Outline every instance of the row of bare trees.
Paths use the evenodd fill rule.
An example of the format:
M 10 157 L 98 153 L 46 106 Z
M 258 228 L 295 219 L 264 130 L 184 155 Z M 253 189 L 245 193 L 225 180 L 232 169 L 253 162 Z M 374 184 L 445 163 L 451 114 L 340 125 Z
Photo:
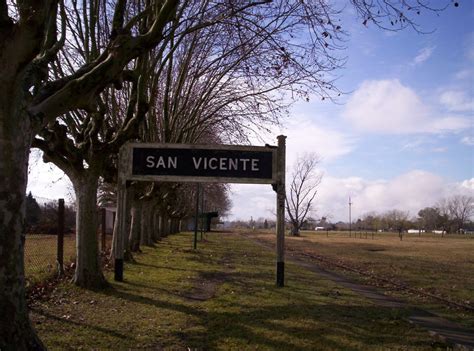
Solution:
M 400 233 L 409 229 L 417 229 L 429 232 L 436 230 L 448 233 L 457 233 L 467 229 L 474 216 L 474 197 L 467 195 L 454 195 L 440 201 L 434 206 L 421 209 L 418 213 L 417 217 L 413 218 L 408 211 L 392 210 L 381 214 L 373 213 L 367 213 L 354 224 L 354 229 L 375 230 L 393 230 Z
M 338 11 L 325 1 L 268 0 L 254 1 L 132 0 L 0 0 L 0 287 L 0 349 L 45 349 L 29 322 L 25 296 L 23 253 L 28 154 L 32 146 L 43 150 L 45 161 L 55 163 L 71 179 L 76 195 L 77 264 L 74 282 L 83 287 L 101 286 L 105 282 L 98 263 L 96 202 L 99 182 L 113 183 L 116 179 L 117 152 L 129 140 L 161 142 L 214 143 L 246 139 L 247 134 L 276 122 L 291 100 L 316 94 L 325 99 L 338 94 L 330 74 L 344 62 L 336 54 L 345 35 Z M 378 4 L 363 0 L 350 0 L 362 22 L 397 29 L 415 25 L 411 18 L 424 9 L 434 10 L 419 1 L 382 1 Z M 144 212 L 159 209 L 163 217 L 178 212 L 187 199 L 177 194 L 187 192 L 183 185 L 131 184 L 135 200 L 146 203 Z
M 401 239 L 403 232 L 411 228 L 427 231 L 440 230 L 447 233 L 456 233 L 465 231 L 466 227 L 473 218 L 474 214 L 474 197 L 469 195 L 454 195 L 440 201 L 434 206 L 421 209 L 416 218 L 411 218 L 409 211 L 394 209 L 381 214 L 374 212 L 367 213 L 354 223 L 344 225 L 344 229 L 353 228 L 357 230 L 390 230 L 398 232 Z M 286 198 L 286 220 L 291 228 L 291 235 L 298 236 L 302 228 L 307 226 L 309 217 L 314 210 L 314 203 L 323 174 L 317 169 L 320 159 L 314 152 L 299 157 L 293 166 Z M 330 228 L 334 226 L 327 223 L 327 219 L 323 217 L 321 225 L 326 228 Z M 313 227 L 318 224 L 313 223 Z

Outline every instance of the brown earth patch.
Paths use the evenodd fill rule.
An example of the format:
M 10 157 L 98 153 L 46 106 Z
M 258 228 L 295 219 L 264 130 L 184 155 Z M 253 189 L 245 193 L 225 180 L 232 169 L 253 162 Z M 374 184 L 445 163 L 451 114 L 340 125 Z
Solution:
M 228 273 L 224 272 L 211 272 L 213 273 L 200 274 L 196 280 L 192 289 L 189 291 L 181 295 L 183 297 L 189 300 L 198 301 L 206 301 L 214 297 L 219 286 L 220 285 L 227 280 Z

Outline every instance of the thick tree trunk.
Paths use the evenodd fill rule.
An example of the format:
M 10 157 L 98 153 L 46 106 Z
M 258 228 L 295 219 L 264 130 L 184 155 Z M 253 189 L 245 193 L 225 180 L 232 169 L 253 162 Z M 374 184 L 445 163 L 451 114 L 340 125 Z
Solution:
M 72 177 L 72 182 L 75 190 L 77 211 L 76 216 L 76 269 L 74 279 L 74 283 L 80 287 L 89 288 L 98 288 L 108 285 L 103 275 L 100 262 L 98 240 L 97 234 L 98 228 L 97 196 L 98 176 L 92 171 L 86 170 L 82 176 Z
M 29 320 L 25 294 L 24 259 L 24 245 L 25 237 L 24 228 L 25 206 L 29 150 L 31 145 L 32 131 L 27 115 L 22 109 L 21 99 L 16 98 L 22 92 L 14 92 L 15 88 L 9 85 L 1 85 L 0 90 L 0 350 L 40 350 L 45 348 L 36 335 Z

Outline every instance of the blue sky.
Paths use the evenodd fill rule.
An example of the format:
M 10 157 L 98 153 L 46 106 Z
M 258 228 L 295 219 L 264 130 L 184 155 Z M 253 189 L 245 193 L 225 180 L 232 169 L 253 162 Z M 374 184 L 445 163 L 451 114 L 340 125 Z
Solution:
M 346 9 L 343 22 L 350 35 L 346 52 L 348 61 L 344 69 L 339 72 L 338 88 L 348 93 L 336 104 L 315 99 L 295 104 L 281 133 L 288 135 L 288 175 L 297 156 L 307 152 L 315 152 L 322 156 L 321 169 L 324 175 L 317 199 L 315 217 L 329 215 L 333 221 L 347 220 L 348 196 L 353 198 L 353 218 L 371 211 L 381 212 L 392 209 L 408 210 L 413 216 L 423 207 L 433 205 L 442 198 L 457 194 L 474 194 L 474 132 L 473 128 L 474 104 L 474 1 L 461 1 L 459 7 L 450 6 L 438 16 L 426 13 L 419 18 L 421 29 L 431 34 L 421 34 L 409 29 L 398 32 L 383 31 L 355 20 L 350 8 Z M 255 186 L 234 186 L 234 206 L 231 218 L 270 217 L 274 206 L 274 195 L 270 190 Z M 266 141 L 271 142 L 274 135 Z
M 438 15 L 423 13 L 418 22 L 424 31 L 435 31 L 430 34 L 420 34 L 408 29 L 398 32 L 383 31 L 370 25 L 366 27 L 354 15 L 350 7 L 345 8 L 342 24 L 349 34 L 346 50 L 340 54 L 349 57 L 346 66 L 336 73 L 339 77 L 337 85 L 341 90 L 350 93 L 342 97 L 337 104 L 315 98 L 307 102 L 296 103 L 281 128 L 275 128 L 272 133 L 263 137 L 265 142 L 275 144 L 277 134 L 287 135 L 287 151 L 288 179 L 291 172 L 291 166 L 298 156 L 313 151 L 322 157 L 320 168 L 324 175 L 316 201 L 314 217 L 329 216 L 332 221 L 347 220 L 348 196 L 353 198 L 353 219 L 370 211 L 381 212 L 392 209 L 408 210 L 413 216 L 423 207 L 433 205 L 442 198 L 457 193 L 474 195 L 474 1 L 464 0 L 457 9 L 452 6 Z M 254 185 L 232 185 L 233 208 L 229 219 L 271 218 L 276 198 L 270 186 Z M 48 198 L 62 196 L 70 197 L 71 187 L 62 175 L 37 161 L 31 168 L 29 188 L 36 195 Z

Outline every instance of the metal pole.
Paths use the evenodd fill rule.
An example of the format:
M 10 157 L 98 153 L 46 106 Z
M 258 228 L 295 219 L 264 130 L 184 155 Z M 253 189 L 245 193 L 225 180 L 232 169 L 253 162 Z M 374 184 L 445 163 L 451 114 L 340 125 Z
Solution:
M 277 253 L 277 272 L 276 283 L 277 287 L 284 287 L 285 245 L 284 241 L 285 229 L 285 169 L 286 147 L 286 136 L 281 135 L 277 137 L 278 141 L 277 162 L 277 176 L 278 178 L 276 186 L 277 198 L 277 243 L 276 247 Z
M 65 206 L 64 199 L 58 199 L 58 218 L 57 241 L 57 258 L 58 274 L 61 276 L 64 272 L 63 260 L 64 254 L 64 233 L 65 211 Z
M 200 185 L 198 182 L 196 185 L 196 197 L 195 216 L 195 220 L 194 237 L 194 241 L 193 248 L 196 249 L 197 249 L 197 239 L 198 223 L 199 205 L 199 199 Z

